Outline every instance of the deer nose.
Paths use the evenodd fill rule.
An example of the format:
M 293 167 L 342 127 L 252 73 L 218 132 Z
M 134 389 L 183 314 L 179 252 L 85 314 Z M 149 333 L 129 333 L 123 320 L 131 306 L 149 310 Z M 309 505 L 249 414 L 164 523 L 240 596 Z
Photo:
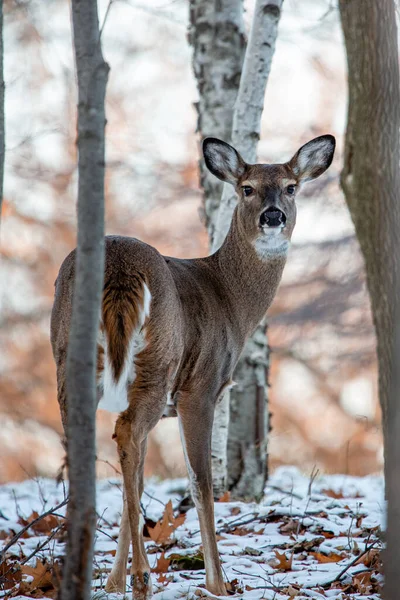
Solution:
M 281 210 L 274 206 L 267 208 L 261 215 L 260 220 L 260 226 L 276 227 L 282 225 L 286 224 L 286 216 Z

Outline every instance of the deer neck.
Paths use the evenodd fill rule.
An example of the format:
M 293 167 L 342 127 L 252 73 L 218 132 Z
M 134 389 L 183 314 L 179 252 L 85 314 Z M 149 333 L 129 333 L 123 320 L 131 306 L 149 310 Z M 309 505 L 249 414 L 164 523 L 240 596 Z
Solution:
M 274 255 L 261 259 L 253 246 L 246 236 L 241 226 L 237 207 L 234 212 L 230 229 L 222 246 L 212 257 L 219 272 L 219 277 L 223 282 L 227 293 L 232 300 L 231 305 L 238 323 L 245 336 L 249 335 L 257 326 L 264 317 L 273 300 L 280 282 L 286 261 L 286 255 Z

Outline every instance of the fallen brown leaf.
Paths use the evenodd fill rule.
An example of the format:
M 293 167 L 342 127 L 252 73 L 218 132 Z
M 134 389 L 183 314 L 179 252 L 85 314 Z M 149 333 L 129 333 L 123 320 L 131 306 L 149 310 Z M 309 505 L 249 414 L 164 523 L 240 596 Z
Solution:
M 153 527 L 147 526 L 148 532 L 151 539 L 158 544 L 165 544 L 169 539 L 174 530 L 181 525 L 185 521 L 186 515 L 184 514 L 178 515 L 178 517 L 174 517 L 172 503 L 170 500 L 166 505 L 163 516 Z
M 22 573 L 33 577 L 33 580 L 29 582 L 32 591 L 33 589 L 39 588 L 43 590 L 49 588 L 54 588 L 52 573 L 50 567 L 48 563 L 37 560 L 35 567 L 31 567 L 28 565 L 24 565 L 22 568 Z
M 168 575 L 170 576 L 165 575 L 165 573 L 159 573 L 157 577 L 157 579 L 158 583 L 163 585 L 166 586 L 172 581 L 174 580 L 173 575 Z
M 346 496 L 344 496 L 342 491 L 341 490 L 337 491 L 337 492 L 332 489 L 325 489 L 320 491 L 320 493 L 325 495 L 331 498 L 338 499 L 342 499 Z
M 329 555 L 326 555 L 319 552 L 310 552 L 311 555 L 320 563 L 336 563 L 342 560 L 345 556 L 341 555 L 333 553 Z
M 163 551 L 161 555 L 157 560 L 157 563 L 155 567 L 151 570 L 155 573 L 166 573 L 170 564 L 170 559 L 166 558 L 165 559 L 165 554 Z
M 218 500 L 218 502 L 229 502 L 231 498 L 231 494 L 230 491 L 226 491 Z
M 293 556 L 291 553 L 289 560 L 286 556 L 285 553 L 280 553 L 276 550 L 274 551 L 277 561 L 278 559 L 278 565 L 275 565 L 275 568 L 282 571 L 287 571 L 291 570 L 292 566 L 292 562 Z
M 12 562 L 9 560 L 4 560 L 0 565 L 0 589 L 5 590 L 11 589 L 15 585 L 21 581 L 22 576 L 21 571 L 17 562 Z

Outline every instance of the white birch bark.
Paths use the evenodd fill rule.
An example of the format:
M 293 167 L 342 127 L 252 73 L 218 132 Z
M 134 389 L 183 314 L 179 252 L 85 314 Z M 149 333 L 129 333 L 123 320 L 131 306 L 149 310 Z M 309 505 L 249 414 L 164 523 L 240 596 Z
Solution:
M 213 488 L 214 497 L 217 499 L 221 497 L 227 489 L 228 479 L 228 459 L 227 446 L 229 430 L 230 406 L 230 395 L 228 390 L 223 396 L 216 406 L 215 410 L 211 449 Z
M 199 98 L 196 107 L 198 114 L 197 128 L 201 139 L 208 136 L 217 137 L 229 143 L 232 132 L 234 108 L 238 92 L 246 46 L 243 17 L 243 0 L 190 0 L 190 20 L 189 41 L 193 48 L 193 68 L 197 83 Z M 225 492 L 227 484 L 227 443 L 229 419 L 229 394 L 226 394 L 221 402 L 217 405 L 215 418 L 218 424 L 212 439 L 212 462 L 214 495 L 217 499 Z M 201 184 L 204 191 L 204 219 L 208 230 L 210 247 L 212 247 L 215 227 L 222 191 L 222 183 L 210 173 L 201 158 L 199 163 Z
M 198 115 L 197 129 L 202 139 L 208 136 L 217 137 L 229 143 L 231 138 L 234 108 L 238 91 L 246 45 L 243 17 L 243 0 L 190 0 L 190 18 L 189 41 L 193 48 L 193 70 L 196 78 L 199 97 L 196 107 Z M 204 191 L 204 203 L 203 216 L 209 234 L 210 246 L 212 246 L 216 219 L 222 192 L 222 183 L 209 173 L 202 158 L 199 163 L 201 185 Z
M 257 0 L 254 13 L 237 99 L 234 112 L 231 143 L 241 154 L 245 161 L 255 164 L 257 153 L 257 146 L 260 136 L 261 117 L 264 105 L 265 92 L 274 52 L 283 0 Z M 219 248 L 224 240 L 228 231 L 236 201 L 236 195 L 231 185 L 225 183 L 217 218 L 216 227 L 212 248 L 213 252 Z
M 234 497 L 246 499 L 256 498 L 262 494 L 267 472 L 267 437 L 269 424 L 267 402 L 268 345 L 264 325 L 260 325 L 253 336 L 248 342 L 236 369 L 234 378 L 239 384 L 230 394 L 225 394 L 216 411 L 213 430 L 213 456 L 227 446 L 227 460 L 213 458 L 213 487 L 219 494 L 226 480 Z M 260 124 L 264 103 L 265 91 L 272 62 L 283 0 L 257 0 L 250 34 L 246 52 L 234 114 L 231 142 L 239 151 L 247 162 L 256 163 L 257 144 L 260 136 Z M 220 247 L 228 231 L 236 201 L 235 193 L 230 185 L 225 184 L 216 222 L 212 248 L 214 252 Z M 230 402 L 232 410 L 231 418 L 229 423 Z M 224 471 L 227 463 L 227 472 Z

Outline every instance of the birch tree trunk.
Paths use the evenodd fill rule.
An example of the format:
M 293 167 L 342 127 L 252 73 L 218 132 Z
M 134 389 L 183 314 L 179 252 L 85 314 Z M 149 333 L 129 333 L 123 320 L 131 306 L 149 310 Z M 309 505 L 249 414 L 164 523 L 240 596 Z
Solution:
M 394 334 L 399 316 L 399 281 L 400 181 L 399 162 L 400 94 L 396 14 L 394 0 L 340 0 L 339 5 L 347 53 L 349 94 L 348 120 L 342 185 L 365 261 L 366 274 L 377 341 L 380 404 L 382 408 L 385 458 L 386 492 L 388 504 L 385 599 L 392 600 L 398 597 L 400 586 L 400 572 L 398 568 L 398 547 L 400 531 L 400 489 L 399 456 L 400 452 L 399 373 L 393 368 Z
M 238 384 L 229 394 L 225 394 L 216 412 L 212 437 L 218 439 L 220 449 L 225 445 L 221 437 L 226 430 L 227 414 L 231 408 L 227 442 L 228 486 L 234 497 L 247 500 L 257 498 L 262 495 L 267 473 L 267 439 L 269 423 L 267 397 L 268 365 L 269 355 L 265 324 L 261 324 L 246 345 L 235 372 L 234 377 Z M 265 93 L 275 47 L 283 0 L 257 0 L 243 67 L 234 113 L 231 141 L 248 163 L 256 162 L 257 151 Z M 236 201 L 236 197 L 232 187 L 225 184 L 217 217 L 213 241 L 213 252 L 220 247 L 228 231 Z M 214 492 L 219 492 L 225 480 L 220 472 L 218 480 L 214 475 Z
M 190 0 L 190 22 L 189 41 L 193 48 L 193 68 L 197 83 L 199 99 L 196 105 L 198 116 L 197 129 L 202 140 L 208 136 L 214 136 L 229 142 L 231 138 L 233 121 L 233 113 L 239 86 L 246 46 L 243 17 L 243 0 Z M 213 432 L 212 445 L 212 462 L 214 495 L 217 499 L 225 492 L 227 483 L 227 445 L 229 414 L 229 399 L 216 407 L 216 427 Z M 222 183 L 209 173 L 202 158 L 199 163 L 200 179 L 204 192 L 204 219 L 208 231 L 210 248 L 212 247 L 216 222 L 222 191 Z
M 67 361 L 67 382 L 68 415 L 67 430 L 70 497 L 68 508 L 68 534 L 66 556 L 60 595 L 62 600 L 81 600 L 90 598 L 91 592 L 93 545 L 96 518 L 95 501 L 95 417 L 97 400 L 95 383 L 96 369 L 96 345 L 104 277 L 104 178 L 105 156 L 105 97 L 108 74 L 108 66 L 103 59 L 101 48 L 96 0 L 72 0 L 72 16 L 75 54 L 78 83 L 78 137 L 79 171 L 78 194 L 78 236 L 75 287 Z
M 4 68 L 4 58 L 3 35 L 3 0 L 0 0 L 0 225 L 1 223 L 1 217 L 3 200 L 4 180 L 5 147 L 5 119 L 4 115 L 5 95 Z
M 231 138 L 234 107 L 238 91 L 246 45 L 243 17 L 243 0 L 190 0 L 190 18 L 189 41 L 193 48 L 193 69 L 196 79 L 199 97 L 196 107 L 198 115 L 197 129 L 202 139 L 208 136 L 218 137 L 229 143 Z M 210 248 L 213 243 L 215 225 L 222 192 L 222 183 L 213 176 L 205 166 L 202 158 L 199 163 L 201 185 L 204 191 L 204 219 L 209 234 Z

